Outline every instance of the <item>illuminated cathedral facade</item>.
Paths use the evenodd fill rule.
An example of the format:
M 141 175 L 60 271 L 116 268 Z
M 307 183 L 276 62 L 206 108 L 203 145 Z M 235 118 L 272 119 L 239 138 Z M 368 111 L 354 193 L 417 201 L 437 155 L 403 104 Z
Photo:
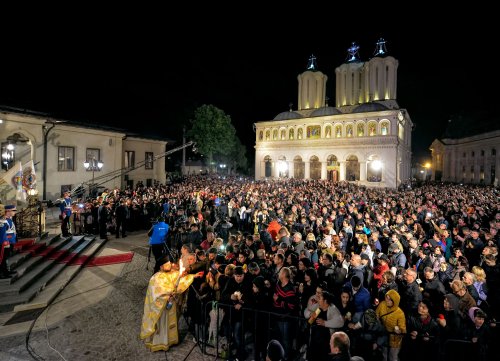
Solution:
M 298 109 L 280 113 L 272 120 L 255 123 L 256 136 L 255 173 L 255 180 L 274 178 L 325 179 L 336 181 L 348 181 L 371 187 L 397 187 L 411 177 L 411 133 L 413 125 L 408 112 L 399 106 L 396 100 L 397 90 L 397 76 L 398 60 L 387 54 L 384 40 L 380 39 L 377 43 L 374 56 L 366 62 L 360 61 L 358 57 L 358 47 L 354 42 L 348 50 L 349 57 L 345 63 L 336 68 L 335 99 L 335 107 L 328 105 L 326 90 L 327 76 L 316 68 L 315 57 L 311 56 L 306 70 L 298 76 Z

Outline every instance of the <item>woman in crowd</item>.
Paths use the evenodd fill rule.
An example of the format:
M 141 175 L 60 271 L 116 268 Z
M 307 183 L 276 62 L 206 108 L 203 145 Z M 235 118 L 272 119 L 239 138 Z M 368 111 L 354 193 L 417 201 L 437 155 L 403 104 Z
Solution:
M 400 296 L 398 292 L 391 289 L 386 294 L 383 301 L 379 305 L 376 310 L 376 315 L 389 334 L 388 344 L 383 350 L 384 360 L 393 361 L 398 361 L 398 356 L 402 346 L 403 337 L 406 332 L 406 320 L 404 312 L 399 308 Z
M 344 320 L 334 303 L 334 298 L 332 294 L 327 291 L 322 291 L 318 296 L 318 306 L 312 315 L 314 318 L 309 317 L 310 331 L 310 341 L 307 356 L 308 360 L 328 361 L 328 346 L 331 334 L 338 329 L 342 328 L 344 324 Z
M 436 321 L 431 314 L 433 306 L 429 300 L 424 298 L 418 305 L 417 315 L 410 315 L 407 321 L 407 335 L 404 347 L 406 355 L 416 359 L 437 360 L 439 355 L 436 351 L 438 349 L 439 341 L 439 327 Z
M 343 288 L 341 291 L 336 303 L 338 309 L 344 319 L 344 329 L 346 329 L 347 325 L 352 319 L 352 315 L 354 314 L 355 310 L 352 294 L 349 288 Z
M 460 354 L 462 354 L 462 350 L 457 348 L 456 344 L 446 342 L 450 339 L 462 339 L 464 334 L 464 322 L 459 313 L 458 306 L 459 308 L 459 299 L 453 294 L 449 293 L 445 295 L 443 303 L 444 309 L 443 314 L 440 314 L 436 320 L 440 330 L 440 340 L 441 350 L 440 354 L 444 358 L 446 355 L 449 360 L 458 359 Z

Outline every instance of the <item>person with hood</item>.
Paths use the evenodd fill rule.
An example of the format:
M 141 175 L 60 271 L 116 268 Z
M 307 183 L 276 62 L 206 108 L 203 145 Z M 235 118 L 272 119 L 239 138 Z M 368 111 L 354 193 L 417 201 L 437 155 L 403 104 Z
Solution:
M 389 339 L 388 346 L 383 348 L 383 355 L 385 360 L 392 361 L 397 361 L 402 344 L 403 336 L 406 332 L 406 320 L 404 312 L 399 308 L 400 296 L 398 292 L 392 289 L 387 292 L 383 301 L 378 306 L 376 310 L 376 315 L 383 325 L 389 334 Z

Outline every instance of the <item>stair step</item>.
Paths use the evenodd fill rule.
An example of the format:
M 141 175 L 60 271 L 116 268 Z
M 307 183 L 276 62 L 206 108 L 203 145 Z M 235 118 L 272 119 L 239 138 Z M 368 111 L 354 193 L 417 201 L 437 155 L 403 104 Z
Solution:
M 18 294 L 29 287 L 34 282 L 46 271 L 49 269 L 62 258 L 66 257 L 67 253 L 77 246 L 85 238 L 82 236 L 66 239 L 62 239 L 54 244 L 54 249 L 47 249 L 46 252 L 42 252 L 39 256 L 33 257 L 21 265 L 17 275 L 11 279 L 11 284 L 6 287 L 3 287 L 0 291 L 0 297 Z M 0 305 L 2 304 L 0 299 Z
M 71 261 L 75 259 L 81 254 L 94 247 L 89 247 L 95 240 L 95 236 L 80 236 L 75 238 L 74 244 L 67 243 L 68 252 L 64 253 L 56 259 L 42 262 L 50 264 L 50 268 L 44 266 L 33 270 L 38 278 L 30 283 L 28 287 L 21 290 L 16 294 L 8 294 L 0 295 L 0 308 L 3 310 L 11 310 L 16 307 L 20 307 L 20 310 L 25 309 L 40 308 L 35 306 L 41 302 L 35 301 L 34 305 L 26 306 L 27 302 L 38 299 L 38 295 L 61 274 Z M 81 268 L 81 265 L 74 268 Z
M 14 304 L 16 305 L 28 302 L 35 298 L 39 292 L 43 290 L 64 268 L 68 266 L 68 263 L 57 263 L 47 271 L 43 275 L 42 277 L 38 279 L 33 283 L 28 288 L 24 290 L 18 295 L 6 297 L 6 298 L 0 301 L 0 305 L 10 305 Z M 94 239 L 92 238 L 88 238 L 83 240 L 81 244 L 78 247 L 79 250 L 72 254 L 71 258 L 73 259 L 79 256 L 79 253 L 83 251 Z
M 7 281 L 6 284 L 13 284 L 24 275 L 26 274 L 34 268 L 45 259 L 53 256 L 56 252 L 60 252 L 60 249 L 69 242 L 72 241 L 70 237 L 66 238 L 62 238 L 58 237 L 50 244 L 50 247 L 45 246 L 44 248 L 42 243 L 42 246 L 38 251 L 36 255 L 32 255 L 24 260 L 12 270 L 17 272 L 14 276 L 9 279 L 5 279 L 1 281 Z
M 57 296 L 62 289 L 70 280 L 74 278 L 85 265 L 81 264 L 82 265 L 69 265 L 63 269 L 61 269 L 56 279 L 52 280 L 47 286 L 41 290 L 31 302 L 20 304 L 14 307 L 14 312 L 18 312 L 47 307 Z M 84 251 L 78 256 L 86 257 L 90 259 L 100 251 L 106 241 L 94 236 L 90 236 L 92 242 L 89 247 L 86 247 Z
M 8 262 L 8 266 L 9 270 L 13 270 L 28 259 L 33 256 L 40 252 L 40 251 L 61 238 L 59 234 L 47 235 L 46 236 L 38 239 L 29 247 L 23 248 L 21 252 L 17 253 L 9 258 L 7 262 Z

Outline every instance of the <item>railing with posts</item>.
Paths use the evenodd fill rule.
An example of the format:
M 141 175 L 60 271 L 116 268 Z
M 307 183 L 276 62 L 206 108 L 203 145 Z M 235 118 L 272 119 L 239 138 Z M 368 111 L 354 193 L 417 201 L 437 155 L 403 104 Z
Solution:
M 28 195 L 27 200 L 27 206 L 21 211 L 17 213 L 15 217 L 16 228 L 17 238 L 25 238 L 41 236 L 41 235 L 45 230 L 45 211 L 43 207 L 41 202 L 38 200 L 38 196 L 34 196 Z
M 277 325 L 278 321 L 288 322 L 290 326 L 288 340 L 292 359 L 300 357 L 299 350 L 304 343 L 309 348 L 311 344 L 310 333 L 312 327 L 322 327 L 324 326 L 309 325 L 305 317 L 287 315 L 250 308 L 242 307 L 239 311 L 235 311 L 234 305 L 214 301 L 206 304 L 201 304 L 202 312 L 202 318 L 207 324 L 197 325 L 196 334 L 197 341 L 203 354 L 225 359 L 233 359 L 231 352 L 231 343 L 235 342 L 238 336 L 241 347 L 249 346 L 253 343 L 253 359 L 257 360 L 264 356 L 267 342 L 273 338 L 281 339 Z M 447 339 L 434 351 L 439 355 L 438 359 L 447 360 L 451 359 L 455 361 L 470 360 L 474 351 L 474 343 L 467 339 Z M 491 327 L 491 340 L 498 338 L 500 330 L 496 327 Z M 490 343 L 490 348 L 484 357 L 490 357 L 496 352 L 493 348 L 498 346 Z M 207 352 L 207 346 L 215 348 L 215 355 Z M 345 330 L 352 338 L 356 338 L 356 333 L 349 330 Z M 215 318 L 216 322 L 210 322 L 210 314 L 212 310 L 216 311 L 211 316 Z M 234 317 L 242 317 L 237 321 L 241 324 L 236 327 Z M 359 350 L 354 349 L 352 354 L 356 355 Z M 221 344 L 221 338 L 225 338 L 225 342 Z M 222 344 L 227 349 L 221 350 Z M 497 322 L 491 322 L 497 326 Z M 351 342 L 352 346 L 357 342 Z M 250 334 L 251 338 L 245 336 Z

